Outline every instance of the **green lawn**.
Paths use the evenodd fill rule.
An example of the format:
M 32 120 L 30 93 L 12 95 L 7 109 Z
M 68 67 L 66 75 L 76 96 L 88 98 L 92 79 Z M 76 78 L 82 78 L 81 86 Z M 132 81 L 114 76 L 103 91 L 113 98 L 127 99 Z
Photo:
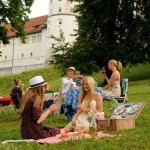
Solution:
M 150 86 L 147 85 L 147 83 L 150 83 L 150 78 L 149 80 L 133 81 L 129 81 L 129 85 L 128 92 L 129 101 L 140 102 L 145 102 L 145 106 L 144 108 L 136 120 L 136 126 L 134 129 L 118 131 L 108 132 L 108 133 L 116 136 L 112 138 L 105 137 L 97 140 L 89 139 L 65 142 L 57 144 L 47 144 L 41 145 L 33 142 L 31 143 L 24 143 L 26 142 L 18 143 L 12 143 L 6 144 L 4 145 L 0 144 L 0 150 L 4 150 L 2 149 L 8 150 L 12 149 L 17 150 L 27 150 L 25 149 L 31 150 L 35 149 L 36 150 L 42 150 L 49 149 L 60 150 L 58 149 L 65 150 L 82 150 L 95 149 L 100 150 L 98 149 L 111 150 L 121 150 L 119 149 L 128 150 L 134 150 L 138 149 L 141 150 L 145 149 L 149 149 L 150 145 L 150 117 L 149 113 L 150 105 Z M 13 139 L 14 140 L 20 139 L 20 116 L 13 112 L 6 114 L 2 112 L 0 115 L 0 142 Z M 54 115 L 50 115 L 45 121 L 44 124 L 50 126 L 64 126 L 69 122 L 65 119 L 64 115 L 58 116 Z M 105 101 L 104 104 L 104 110 L 106 113 L 107 107 L 107 105 L 110 103 Z

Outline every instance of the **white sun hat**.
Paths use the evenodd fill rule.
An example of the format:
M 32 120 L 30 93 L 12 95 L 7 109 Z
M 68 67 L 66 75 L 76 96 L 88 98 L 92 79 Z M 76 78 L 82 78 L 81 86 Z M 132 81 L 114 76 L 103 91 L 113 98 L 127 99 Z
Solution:
M 29 88 L 33 88 L 41 86 L 47 84 L 44 80 L 42 76 L 36 76 L 32 78 L 32 80 L 31 78 L 29 82 L 30 86 Z

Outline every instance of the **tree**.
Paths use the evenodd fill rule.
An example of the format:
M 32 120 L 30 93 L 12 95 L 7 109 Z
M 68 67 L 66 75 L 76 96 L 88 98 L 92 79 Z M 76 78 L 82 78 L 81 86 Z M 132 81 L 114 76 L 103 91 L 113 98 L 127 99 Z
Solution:
M 12 27 L 12 29 L 11 30 L 17 34 L 15 35 L 21 37 L 23 43 L 24 41 L 25 43 L 25 36 L 26 34 L 24 30 L 24 25 L 26 21 L 27 19 L 28 21 L 28 13 L 30 13 L 30 8 L 34 1 L 35 0 L 0 0 L 0 41 L 2 41 L 4 45 L 9 43 L 9 37 L 7 35 L 7 29 L 4 25 L 10 23 Z
M 90 61 L 92 57 L 92 56 L 88 58 L 85 59 L 86 56 L 88 56 L 88 53 L 84 53 L 86 52 L 82 51 L 82 47 L 88 48 L 88 45 L 86 45 L 88 42 L 85 44 L 85 42 L 83 42 L 84 45 L 80 45 L 72 43 L 72 44 L 65 41 L 64 33 L 61 29 L 59 37 L 53 36 L 52 34 L 50 38 L 52 38 L 54 42 L 52 47 L 53 51 L 53 55 L 52 55 L 54 62 L 55 67 L 61 70 L 62 74 L 65 74 L 66 72 L 66 68 L 68 68 L 70 66 L 75 66 L 77 70 L 81 70 L 83 73 L 90 74 L 95 70 L 99 71 L 97 70 L 100 69 L 96 66 L 94 61 Z M 85 63 L 88 67 L 88 68 L 85 67 Z M 94 52 L 92 48 L 91 51 L 92 52 Z M 91 42 L 90 40 L 89 42 Z M 83 59 L 84 57 L 84 61 Z M 93 55 L 94 57 L 94 54 Z
M 75 8 L 75 12 L 78 14 L 77 19 L 78 25 L 79 27 L 77 33 L 76 32 L 77 37 L 76 41 L 72 47 L 67 51 L 65 56 L 69 64 L 74 64 L 74 66 L 78 66 L 81 71 L 88 72 L 96 71 L 99 66 L 101 67 L 107 64 L 108 60 L 113 59 L 122 61 L 124 65 L 130 64 L 134 64 L 146 62 L 150 62 L 150 11 L 150 0 L 129 0 L 131 1 L 125 0 L 91 0 L 93 1 L 85 0 L 69 0 L 72 2 L 80 2 Z M 75 58 L 74 60 L 68 58 Z
M 66 73 L 66 68 L 70 67 L 68 65 L 68 59 L 69 55 L 68 57 L 67 51 L 73 46 L 71 44 L 65 41 L 64 33 L 61 29 L 60 32 L 59 37 L 57 37 L 53 35 L 50 36 L 51 40 L 52 38 L 54 42 L 53 41 L 52 47 L 53 51 L 52 53 L 52 57 L 54 61 L 54 64 L 56 68 L 60 69 L 63 74 Z M 66 55 L 67 54 L 67 57 Z

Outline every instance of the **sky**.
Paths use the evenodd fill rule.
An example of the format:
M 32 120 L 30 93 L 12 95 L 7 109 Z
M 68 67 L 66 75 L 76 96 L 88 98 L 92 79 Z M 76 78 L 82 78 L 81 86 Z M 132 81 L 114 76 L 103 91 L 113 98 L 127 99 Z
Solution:
M 32 18 L 45 15 L 48 15 L 48 10 L 49 0 L 35 0 L 31 8 L 31 13 L 29 14 L 29 18 Z

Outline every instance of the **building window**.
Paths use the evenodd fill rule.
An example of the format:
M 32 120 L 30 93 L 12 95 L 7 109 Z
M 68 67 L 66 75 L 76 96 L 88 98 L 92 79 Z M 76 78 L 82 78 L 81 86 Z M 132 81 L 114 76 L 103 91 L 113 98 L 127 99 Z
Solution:
M 61 26 L 63 22 L 62 19 L 58 19 L 57 24 L 59 26 Z
M 57 0 L 60 1 L 62 0 Z
M 42 36 L 40 35 L 38 35 L 37 40 L 37 42 L 41 42 Z
M 1 41 L 0 43 L 0 48 L 1 46 Z
M 52 44 L 52 48 L 54 48 L 54 46 L 56 45 Z
M 63 22 L 59 21 L 59 25 L 63 24 L 61 23 Z
M 51 4 L 52 2 L 52 0 L 51 0 Z
M 33 56 L 33 53 L 31 51 L 30 56 Z
M 60 6 L 59 8 L 59 12 L 62 12 L 62 10 Z
M 5 55 L 5 61 L 7 59 L 7 55 Z
M 22 52 L 22 57 L 23 59 L 24 55 Z
M 32 36 L 32 43 L 35 43 L 36 41 L 36 36 Z

